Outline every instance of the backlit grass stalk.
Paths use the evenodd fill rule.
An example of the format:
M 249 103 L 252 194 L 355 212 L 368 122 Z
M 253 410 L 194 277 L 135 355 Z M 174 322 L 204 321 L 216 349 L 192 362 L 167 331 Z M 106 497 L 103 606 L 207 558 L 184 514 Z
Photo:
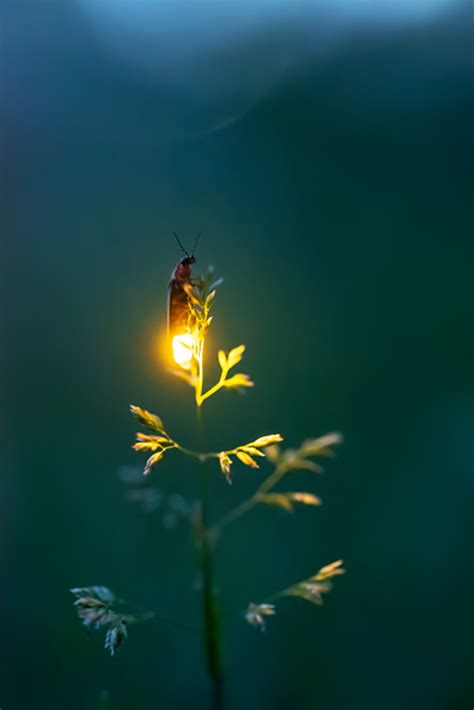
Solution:
M 297 449 L 281 449 L 280 444 L 283 440 L 280 434 L 263 435 L 247 443 L 232 445 L 219 451 L 202 451 L 202 420 L 200 413 L 204 402 L 222 390 L 248 388 L 254 384 L 247 374 L 230 372 L 243 358 L 245 346 L 240 344 L 227 353 L 220 349 L 216 357 L 221 371 L 216 383 L 206 390 L 204 358 L 206 336 L 213 319 L 210 313 L 219 281 L 213 283 L 210 273 L 184 285 L 188 303 L 188 327 L 172 337 L 170 344 L 176 366 L 170 371 L 193 388 L 199 428 L 198 451 L 185 446 L 167 431 L 161 417 L 137 405 L 129 407 L 140 426 L 133 449 L 149 454 L 143 471 L 146 477 L 173 452 L 193 458 L 203 465 L 201 499 L 198 505 L 190 505 L 185 516 L 192 528 L 201 576 L 204 644 L 208 674 L 212 685 L 212 705 L 215 710 L 223 709 L 223 671 L 219 601 L 215 585 L 214 551 L 227 527 L 258 506 L 264 505 L 290 512 L 298 506 L 319 506 L 322 500 L 311 492 L 277 489 L 280 483 L 296 471 L 322 473 L 323 469 L 315 459 L 333 456 L 333 447 L 343 440 L 338 432 L 304 440 Z M 89 628 L 102 629 L 106 632 L 106 649 L 113 655 L 127 637 L 128 625 L 151 618 L 159 618 L 154 612 L 121 612 L 122 602 L 108 588 L 96 586 L 71 590 L 77 598 L 75 604 L 81 621 Z M 213 524 L 208 522 L 208 463 L 214 461 L 227 482 L 231 484 L 231 468 L 236 461 L 251 469 L 260 469 L 259 460 L 269 462 L 274 470 L 262 481 L 253 495 L 238 504 Z M 250 603 L 244 615 L 250 625 L 264 631 L 268 617 L 276 615 L 275 602 L 288 597 L 297 597 L 317 605 L 322 604 L 322 596 L 331 589 L 331 578 L 344 573 L 341 559 L 323 567 L 314 575 L 269 596 L 260 603 Z

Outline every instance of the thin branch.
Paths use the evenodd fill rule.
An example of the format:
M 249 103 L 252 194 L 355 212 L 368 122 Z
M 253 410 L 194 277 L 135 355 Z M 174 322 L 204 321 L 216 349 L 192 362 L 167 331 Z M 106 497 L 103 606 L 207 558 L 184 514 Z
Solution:
M 271 490 L 280 480 L 288 470 L 280 464 L 276 467 L 274 472 L 264 481 L 253 495 L 232 509 L 213 525 L 210 532 L 216 536 L 218 536 L 224 527 L 238 519 L 244 514 L 254 508 L 260 501 L 261 496 Z

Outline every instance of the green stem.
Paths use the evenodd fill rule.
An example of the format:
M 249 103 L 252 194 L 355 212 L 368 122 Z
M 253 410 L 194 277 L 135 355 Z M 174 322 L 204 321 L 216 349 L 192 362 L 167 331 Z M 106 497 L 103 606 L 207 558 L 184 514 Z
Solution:
M 218 597 L 214 589 L 213 555 L 212 544 L 204 527 L 204 517 L 203 520 L 203 535 L 201 543 L 201 565 L 203 593 L 204 639 L 208 674 L 212 685 L 212 710 L 220 710 L 224 707 L 223 698 L 223 681 L 221 647 L 221 628 L 218 601 Z
M 214 575 L 214 565 L 213 544 L 206 526 L 208 498 L 208 480 L 206 468 L 202 466 L 201 503 L 198 524 L 199 559 L 202 579 L 202 601 L 204 642 L 208 675 L 211 683 L 212 693 L 212 710 L 223 710 L 224 706 L 223 689 L 222 657 L 221 652 L 221 628 L 218 596 L 215 590 Z M 201 440 L 203 423 L 201 411 L 199 405 L 197 409 L 198 423 L 198 439 Z M 202 361 L 199 367 L 202 373 Z
M 283 466 L 277 466 L 275 470 L 261 485 L 253 495 L 231 510 L 216 523 L 214 525 L 209 532 L 215 537 L 218 537 L 222 528 L 239 518 L 245 513 L 249 511 L 260 502 L 260 497 L 271 490 L 279 481 L 287 471 Z

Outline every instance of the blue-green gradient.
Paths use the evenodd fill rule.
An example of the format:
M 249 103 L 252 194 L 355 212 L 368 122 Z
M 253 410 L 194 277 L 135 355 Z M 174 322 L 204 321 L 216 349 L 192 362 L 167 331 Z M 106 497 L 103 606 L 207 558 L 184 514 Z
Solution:
M 201 229 L 197 268 L 213 263 L 225 281 L 218 294 L 208 352 L 246 342 L 245 367 L 258 385 L 242 397 L 219 393 L 204 409 L 206 446 L 219 448 L 279 430 L 289 445 L 332 430 L 344 431 L 345 443 L 323 477 L 295 473 L 287 488 L 314 491 L 323 498 L 323 508 L 300 510 L 293 516 L 269 509 L 255 510 L 228 531 L 217 554 L 217 577 L 223 597 L 227 707 L 266 710 L 459 710 L 472 707 L 472 589 L 469 568 L 472 538 L 473 333 L 471 13 L 467 4 L 450 4 L 404 23 L 389 19 L 346 24 L 340 37 L 328 7 L 306 23 L 304 14 L 260 20 L 234 37 L 228 32 L 215 52 L 192 42 L 191 4 L 168 9 L 174 53 L 154 54 L 153 34 L 135 62 L 107 42 L 83 3 L 8 1 L 2 3 L 2 347 L 0 523 L 1 607 L 1 710 L 94 710 L 102 689 L 109 690 L 113 709 L 207 708 L 208 695 L 199 634 L 173 624 L 200 625 L 193 552 L 186 529 L 164 530 L 159 516 L 147 516 L 128 502 L 117 469 L 144 462 L 130 447 L 135 429 L 127 408 L 133 402 L 158 412 L 178 439 L 192 444 L 196 433 L 191 391 L 167 374 L 157 354 L 157 339 L 165 326 L 167 281 L 180 254 L 170 234 L 176 229 L 189 244 Z M 102 583 L 145 607 L 155 608 L 171 621 L 132 628 L 128 642 L 113 660 L 104 653 L 101 634 L 87 635 L 75 617 L 69 587 Z M 265 635 L 254 632 L 239 616 L 249 601 L 257 601 L 342 556 L 348 569 L 321 610 L 294 599 L 282 602 Z M 211 465 L 208 470 L 213 514 L 221 514 L 252 492 L 265 473 L 235 464 L 232 488 Z M 152 475 L 162 490 L 196 496 L 199 474 L 193 462 L 172 456 Z M 196 23 L 202 37 L 220 35 L 218 7 L 207 3 Z

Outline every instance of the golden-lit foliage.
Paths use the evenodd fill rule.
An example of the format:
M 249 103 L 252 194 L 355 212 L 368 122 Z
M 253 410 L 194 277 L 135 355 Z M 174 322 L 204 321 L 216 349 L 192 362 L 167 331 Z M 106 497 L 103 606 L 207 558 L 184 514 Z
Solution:
M 171 438 L 164 428 L 164 423 L 159 416 L 132 404 L 130 410 L 141 425 L 160 434 L 148 434 L 141 432 L 136 432 L 136 441 L 132 447 L 135 451 L 151 453 L 144 468 L 144 474 L 148 475 L 157 464 L 161 462 L 166 451 L 174 449 L 203 461 L 213 458 L 218 460 L 221 471 L 229 483 L 231 482 L 230 473 L 230 467 L 233 463 L 232 456 L 236 456 L 242 463 L 252 468 L 260 468 L 253 457 L 265 457 L 265 447 L 271 444 L 275 444 L 283 440 L 280 434 L 265 435 L 249 443 L 219 452 L 197 452 L 189 450 Z
M 313 578 L 317 581 L 323 581 L 339 575 L 345 574 L 345 571 L 342 566 L 343 564 L 343 560 L 338 560 L 334 562 L 327 565 L 319 570 Z
M 140 432 L 136 432 L 136 442 L 132 448 L 138 452 L 153 452 L 146 462 L 144 470 L 144 475 L 148 475 L 155 466 L 162 461 L 164 455 L 167 450 L 177 448 L 177 445 L 165 431 L 163 421 L 159 416 L 139 407 L 135 405 L 131 405 L 129 409 L 141 425 L 148 429 L 159 433 L 159 435 L 151 435 Z
M 160 448 L 162 448 L 164 444 L 168 444 L 169 440 L 167 437 L 161 436 L 148 435 L 141 432 L 137 432 L 136 437 L 138 442 L 133 445 L 133 449 L 138 452 L 139 451 L 155 451 Z
M 231 482 L 231 474 L 230 467 L 233 462 L 229 455 L 225 452 L 220 452 L 218 456 L 219 463 L 221 471 L 226 478 L 229 483 Z
M 296 584 L 280 592 L 280 596 L 292 596 L 299 597 L 313 604 L 322 605 L 323 602 L 322 595 L 328 592 L 332 589 L 332 583 L 328 581 L 334 577 L 345 573 L 342 560 L 338 560 L 320 569 L 315 575 Z
M 227 525 L 235 521 L 259 504 L 263 504 L 293 512 L 296 504 L 305 506 L 319 506 L 322 502 L 320 498 L 313 493 L 304 491 L 276 492 L 272 489 L 290 472 L 298 470 L 308 470 L 322 473 L 323 469 L 314 462 L 307 459 L 308 456 L 332 455 L 331 446 L 341 442 L 343 437 L 338 433 L 331 433 L 319 438 L 307 440 L 297 449 L 282 449 L 279 445 L 283 439 L 279 434 L 263 436 L 243 446 L 219 454 L 219 461 L 222 472 L 230 484 L 230 467 L 232 463 L 231 455 L 235 454 L 241 462 L 253 468 L 257 468 L 258 464 L 254 457 L 265 455 L 269 462 L 274 465 L 274 470 L 260 485 L 252 496 L 242 502 L 222 517 L 212 528 L 213 534 L 218 536 Z
M 130 410 L 131 412 L 139 422 L 141 424 L 145 427 L 154 431 L 158 432 L 163 433 L 164 427 L 162 420 L 157 415 L 153 414 L 142 408 L 138 406 L 134 405 L 130 405 Z
M 283 597 L 297 597 L 316 605 L 320 606 L 324 603 L 322 595 L 328 593 L 332 588 L 332 584 L 329 580 L 336 576 L 344 574 L 343 563 L 341 559 L 322 568 L 313 576 L 289 587 L 271 596 L 269 600 L 273 601 Z M 250 603 L 245 615 L 246 620 L 253 626 L 263 630 L 265 627 L 264 615 L 275 615 L 276 613 L 274 604 L 265 603 L 259 604 Z M 268 607 L 272 611 L 265 611 Z
M 192 283 L 182 285 L 188 297 L 189 314 L 187 332 L 174 335 L 171 344 L 174 362 L 178 365 L 180 369 L 170 369 L 171 373 L 183 380 L 195 390 L 195 400 L 198 407 L 202 405 L 204 401 L 221 389 L 236 389 L 252 387 L 254 384 L 249 375 L 242 373 L 237 373 L 228 377 L 230 370 L 241 361 L 246 347 L 242 345 L 234 348 L 227 354 L 222 350 L 218 350 L 218 360 L 221 370 L 218 382 L 204 392 L 204 349 L 206 336 L 213 319 L 210 312 L 216 293 L 216 288 L 223 280 L 214 281 L 212 270 L 208 274 L 200 277 Z
M 214 680 L 220 675 L 218 607 L 213 584 L 212 562 L 214 549 L 224 528 L 258 505 L 264 505 L 293 513 L 296 506 L 321 506 L 321 499 L 312 492 L 274 490 L 278 483 L 290 472 L 298 471 L 323 472 L 322 466 L 313 459 L 333 456 L 333 447 L 342 442 L 342 435 L 336 432 L 305 440 L 295 449 L 279 447 L 284 438 L 279 434 L 263 435 L 247 443 L 215 452 L 192 451 L 168 435 L 161 417 L 137 405 L 131 405 L 129 409 L 144 431 L 138 431 L 132 449 L 148 456 L 143 472 L 146 477 L 164 459 L 167 452 L 173 450 L 194 458 L 201 463 L 215 458 L 223 476 L 231 484 L 231 466 L 237 461 L 257 472 L 266 458 L 273 470 L 262 481 L 253 495 L 232 509 L 212 526 L 207 525 L 205 500 L 189 503 L 179 495 L 162 494 L 152 487 L 149 479 L 129 492 L 129 500 L 139 503 L 148 512 L 161 511 L 164 526 L 173 526 L 178 518 L 186 521 L 190 526 L 200 563 L 205 604 L 204 624 L 209 676 Z M 220 348 L 217 353 L 220 375 L 217 382 L 208 389 L 204 390 L 204 353 L 206 336 L 213 319 L 210 313 L 220 281 L 214 281 L 210 269 L 207 274 L 195 280 L 177 284 L 180 318 L 170 319 L 170 327 L 176 328 L 167 341 L 177 367 L 170 371 L 193 388 L 197 408 L 221 389 L 237 389 L 253 387 L 254 383 L 248 374 L 230 372 L 242 361 L 246 346 L 242 344 L 227 352 Z M 105 647 L 113 656 L 127 637 L 129 624 L 155 617 L 156 612 L 124 613 L 119 610 L 124 603 L 105 587 L 72 588 L 79 617 L 86 627 L 106 630 Z M 298 597 L 317 605 L 322 605 L 322 595 L 330 591 L 333 577 L 344 574 L 341 559 L 319 569 L 316 574 L 273 595 L 260 604 L 250 603 L 245 613 L 246 622 L 263 632 L 268 618 L 276 614 L 274 600 L 284 597 Z M 186 297 L 188 309 L 186 325 Z
M 338 432 L 332 432 L 321 437 L 312 439 L 305 440 L 298 449 L 290 449 L 282 450 L 277 446 L 273 444 L 264 450 L 267 456 L 278 468 L 282 472 L 286 472 L 296 470 L 306 470 L 322 474 L 324 470 L 322 466 L 308 459 L 318 457 L 332 457 L 334 454 L 332 447 L 343 442 L 342 434 Z
M 265 457 L 265 453 L 262 449 L 271 442 L 280 442 L 283 440 L 280 434 L 274 434 L 261 437 L 249 443 L 230 450 L 219 452 L 218 457 L 221 471 L 225 476 L 228 482 L 231 483 L 230 474 L 230 467 L 233 462 L 231 456 L 234 455 L 245 465 L 257 470 L 259 466 L 254 457 Z
M 285 492 L 281 493 L 271 493 L 263 494 L 258 496 L 258 502 L 273 506 L 279 507 L 289 512 L 294 512 L 294 503 L 311 506 L 316 506 L 321 505 L 321 499 L 313 494 L 306 492 Z

